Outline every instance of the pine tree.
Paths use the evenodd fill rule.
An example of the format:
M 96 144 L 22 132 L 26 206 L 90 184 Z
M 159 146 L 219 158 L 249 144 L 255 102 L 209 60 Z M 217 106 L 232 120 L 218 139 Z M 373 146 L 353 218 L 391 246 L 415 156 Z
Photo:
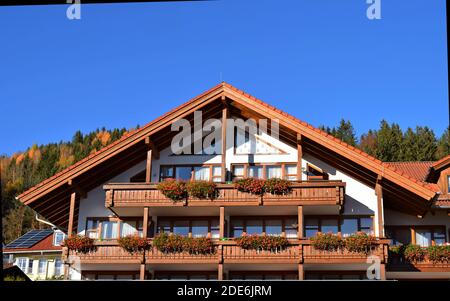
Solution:
M 437 147 L 435 159 L 438 160 L 448 155 L 450 155 L 450 127 L 448 127 L 444 132 L 441 137 L 437 143 Z
M 375 152 L 376 157 L 380 160 L 389 162 L 396 161 L 400 161 L 402 157 L 401 153 L 401 149 L 403 137 L 402 131 L 399 125 L 394 123 L 390 126 L 385 120 L 381 120 L 380 129 L 377 133 L 377 148 Z

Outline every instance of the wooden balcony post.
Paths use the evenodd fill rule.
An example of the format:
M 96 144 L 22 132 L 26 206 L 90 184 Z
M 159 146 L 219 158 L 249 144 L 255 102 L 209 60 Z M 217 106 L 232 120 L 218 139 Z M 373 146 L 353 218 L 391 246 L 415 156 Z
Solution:
M 146 238 L 148 237 L 148 231 L 149 213 L 149 209 L 148 207 L 144 207 L 143 220 L 143 237 Z
M 227 133 L 226 128 L 227 128 L 228 108 L 228 107 L 225 101 L 225 96 L 222 96 L 222 101 L 224 105 L 224 107 L 222 110 L 222 134 L 221 132 L 222 138 L 222 150 L 221 148 L 222 156 L 222 160 L 221 164 L 222 176 L 221 181 L 224 182 L 228 179 L 226 177 L 227 173 L 226 166 L 226 161 L 227 141 L 226 137 Z
M 223 263 L 219 263 L 218 266 L 218 278 L 219 282 L 221 280 L 223 280 Z
M 378 176 L 377 181 L 375 187 L 375 191 L 377 198 L 377 221 L 378 231 L 377 236 L 380 237 L 384 237 L 384 224 L 383 199 L 383 195 L 381 183 L 381 176 Z
M 304 238 L 303 237 L 303 232 L 304 224 L 303 219 L 304 221 L 303 210 L 303 206 L 298 206 L 298 239 Z
M 76 199 L 76 192 L 73 192 L 71 193 L 70 202 L 69 217 L 68 232 L 67 234 L 69 238 L 72 237 L 73 233 L 74 216 Z
M 380 280 L 386 280 L 386 272 L 385 265 L 386 264 L 382 263 L 380 265 Z
M 302 180 L 302 168 L 301 170 L 302 164 L 302 158 L 303 154 L 302 147 L 302 138 L 301 134 L 297 134 L 297 149 L 298 153 L 297 158 L 297 180 L 300 181 Z
M 151 182 L 152 174 L 152 149 L 149 143 L 148 145 L 147 157 L 146 166 L 146 180 L 145 178 L 146 183 L 150 183 Z
M 220 209 L 220 221 L 219 219 L 220 225 L 219 223 L 220 238 L 226 237 L 225 236 L 225 210 L 224 206 L 221 206 Z
M 298 280 L 304 280 L 304 268 L 303 264 L 298 264 Z
M 144 263 L 140 265 L 140 280 L 145 280 L 145 276 L 146 266 Z

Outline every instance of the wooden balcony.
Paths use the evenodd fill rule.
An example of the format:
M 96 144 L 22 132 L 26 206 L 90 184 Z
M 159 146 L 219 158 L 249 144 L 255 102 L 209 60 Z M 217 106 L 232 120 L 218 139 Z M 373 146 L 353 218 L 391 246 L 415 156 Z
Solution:
M 224 263 L 257 263 L 261 264 L 268 263 L 299 263 L 301 260 L 301 255 L 302 249 L 300 243 L 293 243 L 285 248 L 281 249 L 273 250 L 250 250 L 244 249 L 239 246 L 233 240 L 228 242 L 223 242 L 222 247 L 222 254 Z
M 450 262 L 433 262 L 427 259 L 417 262 L 410 262 L 406 260 L 402 257 L 394 256 L 390 256 L 387 267 L 389 271 L 406 272 L 450 272 Z
M 124 250 L 118 245 L 117 241 L 97 241 L 95 244 L 95 249 L 87 253 L 83 253 L 72 251 L 68 251 L 69 258 L 66 257 L 65 259 L 72 263 L 78 261 L 84 264 L 94 264 L 117 263 L 122 263 L 139 264 L 143 262 L 143 258 L 142 254 L 131 254 Z M 67 252 L 64 253 L 67 255 Z
M 144 262 L 148 264 L 215 264 L 219 263 L 230 264 L 247 263 L 262 264 L 273 263 L 296 264 L 300 263 L 317 264 L 349 264 L 366 263 L 368 256 L 375 255 L 379 257 L 382 263 L 386 262 L 387 258 L 387 240 L 378 240 L 377 245 L 371 248 L 366 254 L 349 252 L 345 250 L 331 251 L 316 250 L 306 238 L 305 240 L 291 240 L 289 245 L 285 248 L 274 250 L 248 250 L 240 248 L 234 240 L 222 241 L 214 241 L 215 247 L 214 251 L 209 254 L 190 254 L 186 252 L 178 253 L 166 253 L 159 251 L 155 246 L 145 252 L 145 261 L 144 254 L 131 254 L 125 251 L 118 245 L 116 241 L 104 242 L 96 242 L 96 249 L 86 254 L 69 251 L 69 262 L 73 262 L 77 260 L 82 264 L 129 263 L 138 264 Z
M 367 249 L 365 253 L 351 252 L 345 249 L 340 249 L 331 251 L 325 250 L 318 250 L 313 247 L 309 242 L 304 242 L 303 247 L 303 263 L 322 264 L 331 264 L 354 263 L 366 263 L 369 256 L 377 256 L 383 264 L 387 260 L 388 240 L 378 240 L 376 245 L 371 247 Z
M 157 184 L 151 183 L 114 183 L 108 184 L 103 187 L 106 192 L 105 207 L 126 207 L 191 206 L 252 206 L 265 205 L 269 206 L 292 205 L 342 205 L 344 200 L 345 191 L 345 183 L 340 181 L 308 181 L 304 182 L 292 182 L 290 194 L 280 195 L 265 194 L 261 196 L 238 191 L 233 184 L 217 184 L 218 195 L 213 199 L 202 199 L 188 198 L 184 200 L 175 202 L 171 199 L 167 198 L 156 188 Z

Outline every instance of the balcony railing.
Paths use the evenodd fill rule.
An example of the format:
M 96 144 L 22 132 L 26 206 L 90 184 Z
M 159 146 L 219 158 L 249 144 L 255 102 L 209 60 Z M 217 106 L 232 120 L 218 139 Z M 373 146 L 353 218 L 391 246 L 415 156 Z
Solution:
M 214 249 L 211 253 L 205 254 L 191 254 L 186 252 L 174 253 L 168 253 L 162 252 L 153 246 L 143 254 L 130 254 L 121 248 L 116 241 L 104 242 L 97 242 L 95 250 L 84 254 L 71 251 L 69 261 L 78 260 L 83 264 L 98 263 L 139 263 L 182 264 L 234 263 L 256 263 L 260 264 L 269 263 L 301 263 L 322 264 L 339 263 L 343 264 L 350 263 L 365 263 L 368 257 L 374 255 L 378 256 L 381 262 L 387 261 L 387 240 L 378 240 L 376 245 L 372 247 L 365 253 L 350 252 L 345 250 L 331 251 L 327 251 L 317 250 L 311 245 L 309 240 L 305 239 L 303 240 L 291 240 L 287 247 L 273 250 L 250 250 L 241 248 L 234 240 L 222 241 L 214 241 Z
M 291 192 L 285 195 L 275 195 L 267 193 L 261 196 L 239 191 L 234 186 L 234 184 L 224 184 L 218 183 L 217 188 L 218 192 L 216 197 L 212 199 L 201 199 L 189 198 L 176 202 L 166 197 L 156 188 L 158 184 L 152 183 L 112 183 L 103 186 L 106 192 L 106 207 L 130 207 L 153 206 L 225 206 L 256 205 L 342 205 L 344 200 L 345 188 L 345 183 L 341 181 L 307 181 L 305 182 L 293 182 L 291 185 Z
M 450 262 L 433 262 L 426 258 L 423 260 L 415 262 L 407 261 L 404 257 L 396 255 L 390 255 L 388 262 L 388 270 L 393 271 L 406 271 L 429 272 L 450 272 Z

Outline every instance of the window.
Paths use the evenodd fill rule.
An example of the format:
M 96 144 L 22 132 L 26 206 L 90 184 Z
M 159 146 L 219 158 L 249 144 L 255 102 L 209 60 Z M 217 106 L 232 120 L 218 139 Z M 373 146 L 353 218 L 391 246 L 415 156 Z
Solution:
M 120 224 L 120 236 L 123 237 L 133 235 L 137 235 L 141 237 L 143 237 L 143 221 L 141 220 L 134 220 L 132 221 L 122 221 Z
M 17 259 L 17 266 L 25 273 L 29 273 L 27 269 L 28 265 L 27 266 L 28 260 L 28 258 L 22 257 L 21 257 Z
M 222 178 L 222 170 L 221 166 L 212 166 L 212 181 L 215 182 L 221 182 Z
M 93 239 L 98 239 L 99 237 L 99 235 L 98 234 L 100 221 L 99 220 L 89 219 L 87 220 L 86 231 L 86 236 Z
M 387 226 L 385 227 L 386 233 L 386 237 L 393 240 L 392 241 L 393 245 L 407 245 L 411 243 L 412 242 L 411 237 L 411 229 L 408 227 L 391 227 Z
M 54 233 L 54 243 L 53 241 L 54 246 L 60 246 L 64 240 L 65 238 L 65 234 L 63 232 L 57 231 L 55 232 Z
M 315 235 L 316 233 L 320 231 L 320 227 L 319 220 L 318 218 L 305 218 L 305 236 L 307 237 L 311 237 Z
M 244 233 L 250 235 L 255 234 L 260 235 L 264 233 L 270 236 L 282 236 L 283 232 L 287 238 L 297 238 L 297 219 L 291 218 L 292 217 L 284 218 L 276 218 L 268 216 L 268 217 L 243 219 L 244 218 L 231 219 L 231 237 L 240 237 Z
M 275 165 L 271 166 L 266 166 L 266 177 L 267 179 L 276 178 L 282 178 L 282 170 L 280 165 Z
M 285 167 L 285 178 L 286 180 L 295 181 L 297 180 L 297 165 L 293 164 L 286 164 Z
M 263 231 L 263 225 L 262 220 L 248 220 L 246 223 L 246 233 L 250 235 L 255 234 L 261 234 Z
M 233 220 L 231 224 L 231 232 L 232 237 L 241 237 L 244 232 L 244 224 L 243 220 Z
M 175 178 L 179 180 L 190 180 L 192 176 L 192 167 L 176 167 L 175 170 Z
M 63 273 L 62 264 L 62 260 L 58 258 L 56 259 L 55 260 L 55 276 L 61 276 Z
M 174 176 L 174 170 L 173 166 L 161 166 L 160 169 L 160 179 L 163 180 L 169 178 L 173 178 Z
M 199 180 L 221 182 L 222 170 L 221 166 L 213 165 L 191 166 L 173 166 L 160 166 L 160 181 L 162 181 L 169 178 L 173 178 L 186 181 L 194 179 Z
M 282 234 L 282 220 L 266 220 L 265 223 L 265 231 L 266 235 L 273 236 L 281 236 Z
M 262 179 L 263 177 L 263 166 L 249 166 L 248 169 L 248 177 L 257 178 Z
M 190 220 L 171 218 L 158 219 L 158 226 L 157 228 L 159 233 L 172 233 L 177 235 L 197 237 L 204 237 L 219 238 L 220 234 L 219 225 L 218 219 L 200 218 L 195 218 Z
M 46 273 L 47 265 L 47 260 L 45 259 L 39 259 L 38 270 L 38 274 L 40 275 L 44 275 Z
M 101 238 L 104 239 L 114 239 L 118 238 L 118 222 L 116 221 L 102 221 L 101 224 Z
M 210 167 L 194 167 L 194 179 L 197 180 L 209 181 L 210 179 Z
M 285 234 L 287 238 L 297 238 L 298 233 L 298 220 L 296 219 L 289 219 L 285 220 Z
M 233 166 L 233 178 L 237 179 L 245 177 L 244 171 L 245 171 L 244 165 L 237 165 Z
M 177 235 L 188 236 L 189 234 L 189 221 L 185 220 L 177 220 L 173 222 L 173 228 L 172 232 Z
M 208 236 L 208 221 L 206 220 L 194 220 L 196 221 L 192 221 L 192 237 L 204 237 Z
M 34 261 L 31 257 L 28 261 L 28 268 L 27 273 L 28 273 L 32 274 L 33 272 L 33 265 Z
M 445 232 L 445 228 L 427 228 L 417 227 L 415 230 L 415 243 L 423 247 L 427 247 L 433 245 L 442 245 L 445 243 L 446 237 Z
M 309 237 L 313 236 L 318 232 L 328 233 L 329 232 L 336 234 L 339 232 L 345 237 L 357 232 L 365 232 L 369 234 L 373 234 L 373 221 L 372 217 L 364 216 L 320 216 L 318 217 L 314 216 L 305 217 L 305 228 L 304 232 L 305 237 Z

